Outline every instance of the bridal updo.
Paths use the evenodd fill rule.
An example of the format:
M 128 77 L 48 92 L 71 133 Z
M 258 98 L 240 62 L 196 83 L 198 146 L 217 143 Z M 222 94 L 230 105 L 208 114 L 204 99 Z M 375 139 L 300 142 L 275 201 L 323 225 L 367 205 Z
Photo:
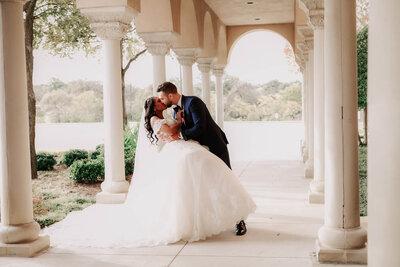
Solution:
M 157 116 L 154 108 L 155 106 L 155 98 L 153 97 L 148 97 L 150 98 L 146 99 L 144 106 L 144 113 L 145 111 L 144 120 L 144 126 L 146 130 L 147 134 L 147 136 L 152 144 L 155 143 L 157 143 L 158 139 L 156 135 L 154 135 L 154 132 L 150 121 L 153 116 Z

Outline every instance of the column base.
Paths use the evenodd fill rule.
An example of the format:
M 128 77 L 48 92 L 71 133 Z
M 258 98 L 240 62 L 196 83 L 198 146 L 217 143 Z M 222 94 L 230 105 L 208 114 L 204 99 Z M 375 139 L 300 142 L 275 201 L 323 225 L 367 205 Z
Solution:
M 127 195 L 127 193 L 115 193 L 101 192 L 96 195 L 96 203 L 99 204 L 121 204 L 125 202 Z
M 306 163 L 308 159 L 308 152 L 306 148 L 304 148 L 302 152 L 302 155 L 303 163 Z
M 305 177 L 308 178 L 313 178 L 314 176 L 314 167 L 312 163 L 309 162 L 311 161 L 307 161 L 305 168 Z
M 318 231 L 318 239 L 321 245 L 322 246 L 342 250 L 351 250 L 355 249 L 355 250 L 364 248 L 366 246 L 367 238 L 367 234 L 366 230 L 360 227 L 350 228 L 336 228 L 323 225 Z
M 319 180 L 313 180 L 310 184 L 309 192 L 308 193 L 308 197 L 309 203 L 318 204 L 323 204 L 324 202 L 324 179 L 322 178 L 317 179 Z
M 338 263 L 347 264 L 351 263 L 358 264 L 367 264 L 367 247 L 362 248 L 358 249 L 336 249 L 325 246 L 321 244 L 318 239 L 316 242 L 316 255 L 318 263 Z
M 310 204 L 324 204 L 324 193 L 316 192 L 315 192 L 310 189 L 308 192 L 308 200 Z
M 0 243 L 0 256 L 5 257 L 12 257 L 10 256 L 19 257 L 32 257 L 40 252 L 49 248 L 50 244 L 50 240 L 49 236 L 39 236 L 39 238 L 33 241 L 27 243 L 17 244 L 8 244 Z

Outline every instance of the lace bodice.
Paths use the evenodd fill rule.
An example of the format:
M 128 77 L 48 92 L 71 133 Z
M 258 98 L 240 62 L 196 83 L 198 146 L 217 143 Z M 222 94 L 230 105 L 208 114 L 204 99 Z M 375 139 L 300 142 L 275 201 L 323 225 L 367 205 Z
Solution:
M 163 141 L 163 137 L 167 137 L 167 135 L 159 132 L 161 128 L 164 124 L 166 124 L 170 126 L 174 124 L 176 122 L 172 119 L 168 118 L 166 119 L 159 119 L 155 122 L 153 127 L 154 133 L 158 138 L 159 139 L 158 144 L 159 146 L 165 143 Z
M 167 123 L 167 119 L 157 119 L 159 120 L 155 120 L 157 121 L 155 122 L 153 127 L 154 133 L 155 134 L 159 137 L 160 132 L 159 134 L 159 132 L 162 126 L 163 125 Z

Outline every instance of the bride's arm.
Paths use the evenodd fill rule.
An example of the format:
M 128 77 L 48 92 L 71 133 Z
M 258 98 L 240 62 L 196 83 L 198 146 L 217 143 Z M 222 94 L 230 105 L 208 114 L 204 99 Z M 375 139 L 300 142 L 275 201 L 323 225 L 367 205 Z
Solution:
M 165 134 L 172 136 L 172 135 L 176 135 L 179 131 L 180 128 L 182 124 L 182 120 L 177 120 L 173 125 L 169 126 L 168 124 L 164 123 L 156 134 L 164 133 Z M 150 121 L 152 127 L 154 130 L 154 125 L 157 120 L 161 120 L 155 116 L 153 116 Z

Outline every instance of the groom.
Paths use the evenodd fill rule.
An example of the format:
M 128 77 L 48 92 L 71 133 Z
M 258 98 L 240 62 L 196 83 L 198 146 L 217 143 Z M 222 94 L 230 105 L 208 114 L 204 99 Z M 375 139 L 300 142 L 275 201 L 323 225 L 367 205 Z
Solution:
M 195 96 L 185 96 L 178 93 L 175 85 L 170 82 L 165 82 L 158 86 L 157 91 L 160 99 L 168 108 L 175 104 L 174 111 L 175 119 L 178 113 L 183 117 L 184 122 L 181 127 L 181 133 L 185 141 L 191 139 L 197 141 L 202 145 L 208 147 L 210 151 L 224 161 L 229 168 L 231 168 L 228 149 L 227 148 L 228 141 L 225 134 L 215 122 L 212 118 L 204 102 L 199 98 Z M 236 235 L 244 235 L 247 231 L 245 223 L 242 219 L 236 226 Z

